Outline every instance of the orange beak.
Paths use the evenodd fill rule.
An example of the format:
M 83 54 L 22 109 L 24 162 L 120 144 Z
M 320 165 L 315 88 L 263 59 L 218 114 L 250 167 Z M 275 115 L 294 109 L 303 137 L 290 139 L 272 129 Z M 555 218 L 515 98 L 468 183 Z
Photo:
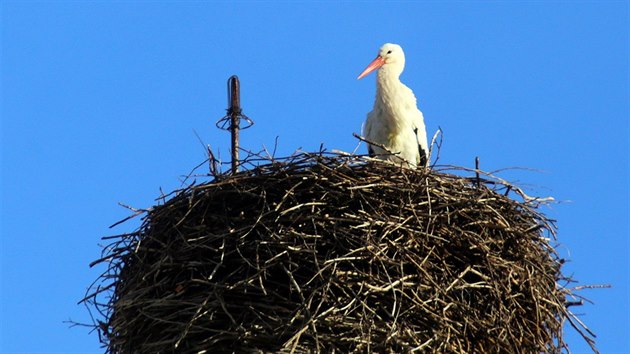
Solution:
M 364 77 L 373 71 L 379 68 L 383 65 L 385 64 L 385 60 L 379 55 L 372 61 L 358 77 L 357 79 L 360 79 Z

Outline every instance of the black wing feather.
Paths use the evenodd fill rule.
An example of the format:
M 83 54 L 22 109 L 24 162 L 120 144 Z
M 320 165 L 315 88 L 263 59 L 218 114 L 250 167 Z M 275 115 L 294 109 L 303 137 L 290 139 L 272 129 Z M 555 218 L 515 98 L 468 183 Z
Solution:
M 427 158 L 428 152 L 425 151 L 419 143 L 418 146 L 420 157 L 420 165 L 424 167 L 425 166 L 427 166 Z M 414 133 L 416 136 L 416 140 L 419 141 L 418 136 L 418 128 L 416 127 L 414 127 Z

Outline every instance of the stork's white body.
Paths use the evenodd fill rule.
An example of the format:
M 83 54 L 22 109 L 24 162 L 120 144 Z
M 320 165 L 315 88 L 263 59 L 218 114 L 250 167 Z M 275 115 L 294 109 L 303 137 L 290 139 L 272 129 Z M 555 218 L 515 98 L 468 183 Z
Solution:
M 392 44 L 385 44 L 379 51 L 379 55 L 358 78 L 360 78 L 378 68 L 376 96 L 373 109 L 368 115 L 364 128 L 363 135 L 369 141 L 382 146 L 369 144 L 368 148 L 371 155 L 378 155 L 385 159 L 396 162 L 407 162 L 411 167 L 426 166 L 428 162 L 428 149 L 425 125 L 422 112 L 417 108 L 416 98 L 413 92 L 398 79 L 404 68 L 404 54 L 400 46 Z

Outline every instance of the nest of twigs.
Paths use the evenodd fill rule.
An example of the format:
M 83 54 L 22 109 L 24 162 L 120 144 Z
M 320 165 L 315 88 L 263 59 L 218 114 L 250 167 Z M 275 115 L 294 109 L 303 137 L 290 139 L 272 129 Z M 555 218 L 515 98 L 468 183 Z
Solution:
M 536 210 L 539 200 L 527 197 L 519 189 L 489 175 L 434 169 L 413 170 L 364 158 L 317 153 L 270 161 L 238 174 L 216 176 L 210 182 L 194 184 L 176 192 L 171 198 L 147 211 L 142 227 L 136 232 L 108 238 L 112 243 L 105 248 L 102 260 L 109 266 L 85 299 L 102 313 L 98 328 L 109 353 L 394 353 L 417 352 L 467 353 L 518 353 L 561 352 L 568 349 L 562 338 L 564 321 L 577 321 L 567 307 L 571 290 L 560 284 L 568 280 L 561 273 L 561 261 L 554 249 L 555 228 L 552 222 Z

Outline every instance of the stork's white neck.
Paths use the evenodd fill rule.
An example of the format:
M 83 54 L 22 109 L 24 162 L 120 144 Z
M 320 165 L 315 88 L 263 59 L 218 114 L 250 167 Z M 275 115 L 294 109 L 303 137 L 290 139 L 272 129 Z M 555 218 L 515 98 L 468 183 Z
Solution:
M 403 85 L 399 79 L 402 70 L 399 66 L 393 65 L 384 65 L 377 71 L 377 100 L 381 100 L 382 104 L 388 106 L 396 101 L 396 97 L 402 86 Z
M 398 80 L 404 68 L 404 64 L 400 65 L 399 63 L 387 63 L 378 69 L 377 76 L 379 81 L 384 80 Z

